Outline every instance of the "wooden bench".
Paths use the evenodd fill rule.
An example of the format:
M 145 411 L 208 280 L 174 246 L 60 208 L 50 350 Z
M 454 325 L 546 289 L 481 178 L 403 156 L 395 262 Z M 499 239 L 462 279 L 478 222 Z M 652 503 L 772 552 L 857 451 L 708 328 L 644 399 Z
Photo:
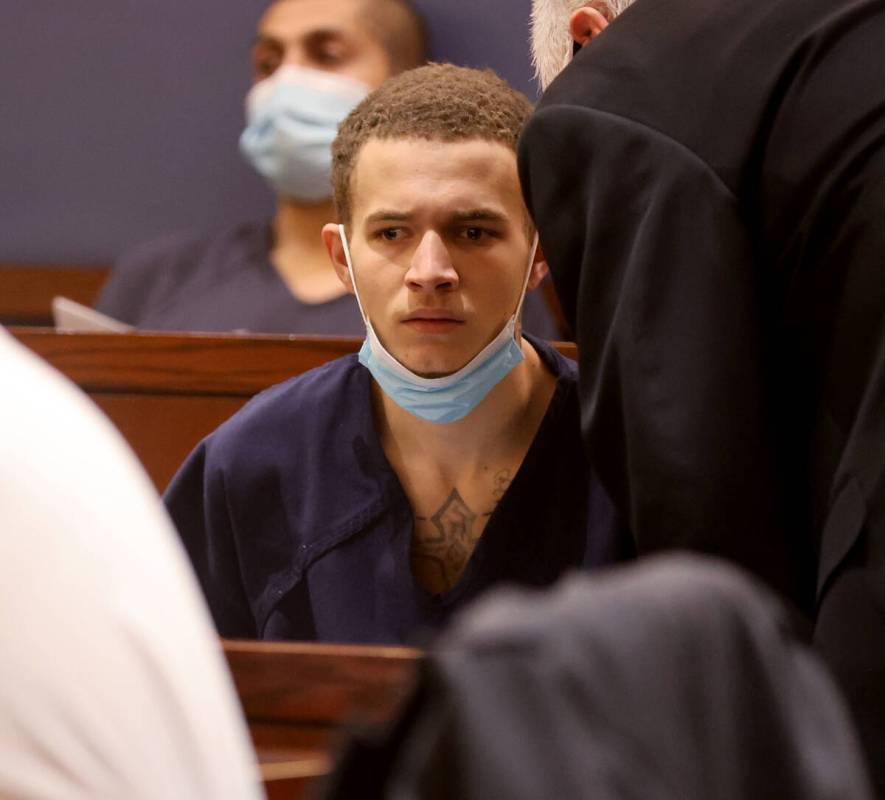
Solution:
M 20 328 L 10 330 L 19 341 L 37 353 L 88 393 L 121 431 L 142 462 L 158 490 L 162 491 L 193 447 L 257 393 L 270 386 L 359 349 L 361 339 L 347 337 L 211 334 L 153 334 L 59 333 L 52 330 Z M 568 357 L 576 357 L 575 345 L 562 342 L 556 346 Z
M 391 719 L 411 687 L 421 655 L 417 650 L 395 647 L 232 641 L 224 641 L 223 647 L 253 740 L 269 799 L 302 797 L 312 781 L 328 772 L 336 749 L 348 725 L 380 722 Z
M 85 305 L 93 305 L 110 271 L 106 266 L 29 265 L 0 263 L 0 325 L 52 326 L 51 300 L 55 295 L 62 295 Z

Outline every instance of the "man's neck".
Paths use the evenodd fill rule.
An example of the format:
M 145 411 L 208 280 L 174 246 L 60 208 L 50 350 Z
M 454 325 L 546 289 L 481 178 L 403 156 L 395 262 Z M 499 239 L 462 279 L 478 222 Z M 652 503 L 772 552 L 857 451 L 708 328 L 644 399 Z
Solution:
M 322 243 L 321 232 L 322 226 L 335 218 L 332 202 L 304 205 L 280 196 L 277 205 L 277 210 L 273 220 L 274 242 L 270 255 L 270 261 L 292 293 L 302 302 L 316 304 L 330 301 L 345 294 L 346 290 L 337 277 Z
M 449 423 L 434 423 L 418 418 L 398 406 L 373 382 L 373 400 L 382 443 L 391 460 L 404 465 L 421 464 L 439 474 L 440 478 L 453 484 L 491 464 L 522 458 L 544 415 L 556 381 L 527 340 L 522 339 L 521 344 L 525 359 L 502 380 L 470 414 L 460 420 Z
M 556 381 L 527 340 L 520 341 L 525 359 L 506 376 L 469 415 L 458 421 L 444 424 L 424 421 L 398 407 L 373 382 L 373 400 L 382 446 L 409 500 L 414 517 L 410 554 L 413 578 L 429 592 L 445 592 L 457 582 L 496 507 L 506 493 L 534 439 L 552 397 Z

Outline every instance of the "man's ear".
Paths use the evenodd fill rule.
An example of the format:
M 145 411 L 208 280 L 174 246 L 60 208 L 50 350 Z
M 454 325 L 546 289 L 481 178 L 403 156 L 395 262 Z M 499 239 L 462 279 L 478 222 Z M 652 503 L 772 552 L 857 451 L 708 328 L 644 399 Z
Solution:
M 569 27 L 572 39 L 582 47 L 603 31 L 609 25 L 610 12 L 606 3 L 593 2 L 573 12 L 570 18 Z
M 549 268 L 541 246 L 539 241 L 530 271 L 529 278 L 527 284 L 527 290 L 533 290 L 539 286 L 549 272 Z
M 338 224 L 328 223 L 322 229 L 322 238 L 331 262 L 340 280 L 350 293 L 355 293 L 348 267 L 343 244 L 340 238 Z

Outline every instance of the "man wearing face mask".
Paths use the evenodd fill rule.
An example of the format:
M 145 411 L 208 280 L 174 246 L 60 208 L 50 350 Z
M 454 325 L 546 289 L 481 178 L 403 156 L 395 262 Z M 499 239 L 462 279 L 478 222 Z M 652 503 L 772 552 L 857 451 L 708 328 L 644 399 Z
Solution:
M 401 74 L 368 97 L 346 118 L 333 148 L 333 188 L 339 220 L 322 229 L 326 248 L 343 285 L 357 294 L 368 332 L 362 350 L 262 393 L 196 448 L 171 484 L 165 500 L 191 557 L 221 635 L 233 637 L 391 643 L 411 642 L 420 630 L 442 626 L 453 612 L 499 582 L 550 585 L 567 569 L 599 567 L 623 557 L 626 541 L 607 497 L 590 472 L 579 440 L 574 364 L 538 339 L 521 336 L 522 298 L 542 281 L 547 269 L 519 191 L 514 147 L 530 103 L 492 73 L 436 64 Z
M 242 224 L 209 239 L 193 232 L 172 234 L 134 248 L 120 259 L 98 302 L 99 310 L 142 328 L 178 330 L 232 330 L 358 334 L 362 326 L 357 307 L 330 269 L 318 230 L 333 215 L 329 185 L 330 147 L 339 123 L 362 97 L 391 75 L 424 62 L 424 36 L 420 20 L 405 0 L 274 0 L 261 17 L 252 51 L 254 85 L 247 98 L 247 124 L 239 143 L 242 154 L 266 180 L 278 197 L 274 219 Z
M 882 79 L 885 6 L 880 0 L 779 0 L 773 3 L 735 3 L 728 0 L 534 0 L 535 59 L 547 90 L 520 143 L 520 175 L 565 311 L 574 324 L 581 357 L 582 423 L 588 450 L 619 510 L 628 520 L 640 553 L 676 547 L 715 553 L 751 569 L 793 601 L 815 623 L 814 637 L 852 703 L 880 796 L 885 796 L 885 312 L 885 84 Z

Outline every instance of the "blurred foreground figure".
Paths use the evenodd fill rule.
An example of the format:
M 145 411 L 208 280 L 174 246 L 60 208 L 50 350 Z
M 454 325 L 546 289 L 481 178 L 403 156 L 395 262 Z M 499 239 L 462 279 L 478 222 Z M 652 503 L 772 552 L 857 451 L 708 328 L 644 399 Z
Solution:
M 858 800 L 871 797 L 857 743 L 845 708 L 818 658 L 795 638 L 782 607 L 766 590 L 725 563 L 694 557 L 667 557 L 593 578 L 573 577 L 548 594 L 514 590 L 500 591 L 468 611 L 431 653 L 416 694 L 387 740 L 353 745 L 333 777 L 329 797 L 454 798 L 641 800 Z
M 0 753 L 0 798 L 125 798 L 129 800 L 259 798 L 262 794 L 247 735 L 217 641 L 185 557 L 152 486 L 113 428 L 82 395 L 0 329 L 0 539 Z

